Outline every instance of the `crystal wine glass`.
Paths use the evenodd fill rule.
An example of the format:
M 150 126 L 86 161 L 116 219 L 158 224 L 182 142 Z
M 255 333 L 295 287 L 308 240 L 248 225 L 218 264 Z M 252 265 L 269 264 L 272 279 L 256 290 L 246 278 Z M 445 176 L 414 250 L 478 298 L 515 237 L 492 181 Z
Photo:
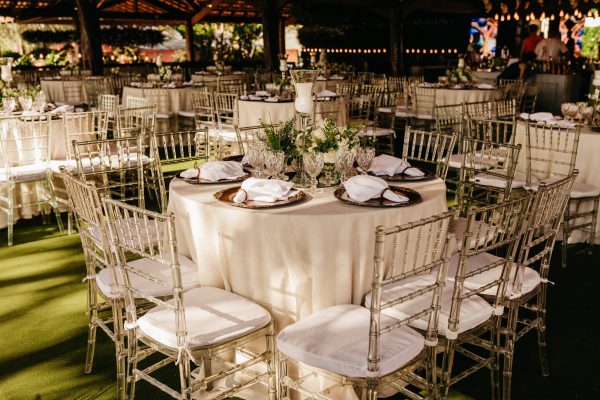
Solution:
M 32 109 L 33 104 L 33 100 L 31 96 L 19 96 L 18 99 L 23 111 L 31 111 Z
M 267 172 L 275 179 L 283 179 L 284 176 L 283 171 L 285 164 L 285 153 L 280 150 L 270 150 L 266 152 L 265 160 L 265 164 Z
M 262 173 L 264 168 L 265 158 L 265 148 L 263 142 L 255 142 L 251 144 L 248 150 L 248 160 L 250 164 L 254 169 L 254 174 L 256 178 L 262 178 Z
M 375 148 L 371 147 L 360 147 L 357 149 L 356 158 L 357 162 L 361 170 L 361 174 L 365 175 L 367 174 L 373 160 L 375 156 Z
M 336 167 L 340 174 L 340 178 L 342 183 L 346 181 L 349 177 L 351 173 L 355 157 L 353 152 L 345 150 L 340 150 L 336 155 Z
M 323 192 L 323 189 L 317 189 L 317 177 L 321 172 L 324 165 L 324 155 L 321 153 L 304 153 L 302 159 L 304 168 L 306 172 L 309 176 L 311 180 L 311 186 L 308 193 L 314 194 Z
M 6 97 L 4 98 L 3 99 L 3 110 L 9 114 L 10 114 L 15 110 L 16 106 L 16 99 L 13 97 Z
M 563 116 L 564 119 L 568 119 L 569 111 L 569 103 L 562 103 L 561 106 L 561 112 Z

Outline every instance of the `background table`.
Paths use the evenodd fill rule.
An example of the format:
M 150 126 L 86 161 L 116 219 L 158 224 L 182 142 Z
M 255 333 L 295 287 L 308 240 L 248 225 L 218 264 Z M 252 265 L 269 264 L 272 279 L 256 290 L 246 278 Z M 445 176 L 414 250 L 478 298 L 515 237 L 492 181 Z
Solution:
M 460 104 L 466 102 L 473 102 L 490 101 L 496 98 L 498 90 L 494 89 L 453 89 L 437 88 L 435 102 L 436 105 L 443 105 Z
M 576 167 L 579 171 L 576 181 L 591 184 L 600 187 L 600 158 L 597 153 L 600 148 L 600 132 L 594 132 L 589 127 L 582 128 L 579 140 L 576 163 Z M 523 121 L 518 121 L 516 131 L 515 143 L 522 146 L 517 167 L 517 171 L 522 172 L 526 172 L 527 165 L 526 156 L 526 123 Z M 587 236 L 584 232 L 576 232 L 572 233 L 569 242 L 572 243 L 582 242 L 586 240 Z M 598 223 L 596 227 L 596 236 L 595 243 L 600 245 L 600 219 L 598 219 Z M 590 202 L 589 207 L 592 207 Z
M 270 123 L 276 124 L 291 118 L 295 116 L 295 107 L 293 101 L 285 102 L 273 102 L 259 101 L 239 100 L 238 104 L 239 120 L 239 127 L 256 126 L 260 125 L 260 120 Z M 337 124 L 341 126 L 346 126 L 347 122 L 347 109 L 346 105 L 343 101 L 340 105 L 340 111 L 338 117 Z M 321 107 L 325 108 L 328 107 L 327 102 L 317 102 L 317 112 Z
M 180 87 L 178 88 L 164 88 L 168 93 L 168 104 L 162 106 L 163 109 L 157 110 L 157 113 L 170 114 L 176 115 L 181 111 L 194 112 L 191 93 L 195 89 L 192 87 Z M 122 99 L 122 103 L 125 103 L 125 99 L 129 96 L 136 97 L 145 97 L 144 92 L 145 88 L 139 88 L 128 86 L 123 87 Z M 149 88 L 146 90 L 155 90 L 157 89 Z
M 41 80 L 40 84 L 42 91 L 46 94 L 47 101 L 55 103 L 65 103 L 72 100 L 66 99 L 63 87 L 63 80 Z M 85 101 L 85 90 L 83 90 L 83 80 L 70 80 L 70 82 L 74 82 L 74 85 L 81 84 L 81 90 L 83 98 L 82 100 Z
M 179 252 L 191 258 L 198 266 L 199 277 L 205 285 L 221 287 L 251 299 L 266 307 L 273 315 L 278 330 L 317 311 L 338 304 L 360 304 L 371 286 L 375 236 L 375 228 L 379 225 L 389 226 L 406 223 L 446 211 L 445 185 L 441 180 L 403 185 L 419 191 L 423 199 L 422 203 L 407 207 L 391 208 L 373 208 L 353 206 L 341 202 L 333 196 L 333 188 L 326 189 L 324 193 L 298 205 L 264 210 L 251 210 L 234 207 L 215 200 L 212 193 L 229 186 L 219 185 L 193 185 L 174 179 L 170 186 L 169 210 L 174 212 Z

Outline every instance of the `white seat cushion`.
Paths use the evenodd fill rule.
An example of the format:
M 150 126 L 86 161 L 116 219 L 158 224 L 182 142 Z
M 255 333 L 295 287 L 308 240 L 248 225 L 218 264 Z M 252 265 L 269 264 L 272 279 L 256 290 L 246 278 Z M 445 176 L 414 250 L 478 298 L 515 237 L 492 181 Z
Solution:
M 480 184 L 485 186 L 489 186 L 502 189 L 506 187 L 506 180 L 500 177 L 496 176 L 486 173 L 480 173 L 470 180 L 471 182 Z M 526 174 L 522 172 L 515 172 L 515 174 L 511 185 L 511 189 L 523 188 L 526 184 Z
M 105 268 L 98 273 L 96 277 L 96 282 L 99 289 L 106 297 L 113 299 L 122 298 L 123 294 L 121 286 L 121 278 L 119 272 L 110 268 Z M 145 258 L 134 261 L 130 263 L 134 267 L 168 282 L 171 282 L 172 271 L 169 265 Z M 198 269 L 196 264 L 188 258 L 179 254 L 179 259 L 183 290 L 188 290 L 200 286 L 201 284 L 198 279 Z M 172 289 L 169 287 L 165 287 L 131 273 L 130 278 L 131 285 L 143 293 L 158 297 L 172 294 Z
M 37 164 L 32 164 L 15 166 L 10 168 L 10 177 L 8 171 L 4 168 L 0 168 L 0 181 L 5 182 L 10 178 L 11 178 L 18 182 L 24 182 L 31 181 L 42 180 L 46 178 L 46 171 L 49 166 L 45 163 L 35 163 Z
M 479 296 L 472 296 L 462 300 L 457 333 L 459 334 L 474 328 L 484 323 L 492 316 L 493 312 L 491 305 Z M 384 286 L 382 294 L 382 303 L 395 299 L 431 284 L 435 277 L 423 275 L 413 279 L 400 281 Z M 415 314 L 431 306 L 431 294 L 420 296 L 404 303 L 382 310 L 382 314 L 399 319 L 403 319 Z M 451 307 L 454 284 L 446 284 L 443 290 L 438 325 L 438 335 L 443 336 L 447 333 L 449 315 Z M 408 324 L 417 329 L 425 331 L 428 327 L 430 317 L 427 315 Z M 369 307 L 371 292 L 365 298 L 365 306 Z
M 171 114 L 167 113 L 157 113 L 156 116 L 157 119 L 169 119 L 171 116 Z
M 469 244 L 469 248 L 471 249 L 482 246 L 491 241 L 496 233 L 497 228 L 475 220 L 472 229 L 472 235 Z M 467 229 L 467 219 L 462 217 L 456 219 L 454 232 L 457 245 L 457 251 L 461 250 L 466 229 Z
M 195 113 L 192 111 L 187 111 L 181 110 L 183 111 L 179 111 L 178 115 L 187 118 L 193 118 L 195 117 Z
M 396 117 L 402 118 L 414 116 L 414 111 L 404 106 L 400 106 L 396 108 Z
M 186 347 L 191 348 L 215 345 L 247 335 L 268 325 L 272 319 L 269 312 L 257 304 L 239 295 L 220 289 L 212 287 L 199 287 L 184 293 L 184 302 L 187 337 Z M 156 307 L 138 319 L 138 325 L 143 334 L 164 345 L 173 348 L 177 348 L 176 321 L 174 310 L 161 307 Z
M 593 185 L 579 182 L 575 182 L 570 193 L 570 198 L 579 198 L 594 197 L 600 195 L 600 187 Z
M 287 356 L 303 363 L 349 377 L 367 377 L 367 367 L 370 315 L 369 309 L 356 305 L 338 305 L 322 310 L 283 329 L 277 337 L 277 348 Z M 380 336 L 380 352 L 379 375 L 383 376 L 401 368 L 420 354 L 424 347 L 424 337 L 407 325 Z M 381 326 L 384 327 L 393 323 L 393 319 L 382 315 Z
M 139 228 L 140 234 L 144 236 L 142 244 L 146 246 L 153 244 L 159 243 L 159 241 L 165 240 L 164 231 L 165 227 L 164 223 L 158 223 L 158 230 L 152 222 L 148 226 L 149 231 L 147 236 L 145 233 L 145 229 L 140 223 Z M 124 238 L 125 242 L 129 242 L 134 239 L 137 247 L 138 241 L 137 235 L 133 236 L 128 235 L 131 233 L 130 229 L 136 225 L 136 224 L 131 217 L 128 224 L 122 230 L 126 236 Z M 98 246 L 102 247 L 102 232 L 100 228 L 96 226 L 92 226 L 90 230 L 92 238 Z
M 360 131 L 359 136 L 373 136 L 378 137 L 395 136 L 395 132 L 393 129 L 385 128 L 371 128 L 366 130 L 366 132 L 361 132 Z
M 234 129 L 230 129 L 226 128 L 221 130 L 213 129 L 209 129 L 209 137 L 217 139 L 220 136 L 223 140 L 228 141 L 236 141 L 238 140 L 237 133 Z
M 502 262 L 503 258 L 487 253 L 481 253 L 477 255 L 469 258 L 467 264 L 467 273 L 494 263 L 498 264 L 496 267 L 466 279 L 464 283 L 465 287 L 470 290 L 476 290 L 486 285 L 495 280 L 499 279 L 502 272 L 504 263 Z M 509 274 L 509 279 L 506 290 L 506 297 L 513 299 L 522 296 L 531 292 L 540 284 L 541 280 L 539 273 L 531 268 L 527 267 L 523 269 L 522 286 L 519 293 L 515 293 L 513 286 L 518 268 L 514 264 Z M 459 254 L 457 253 L 452 256 L 449 267 L 447 281 L 453 284 L 459 260 Z M 489 296 L 496 296 L 497 292 L 497 285 L 484 290 L 481 294 Z

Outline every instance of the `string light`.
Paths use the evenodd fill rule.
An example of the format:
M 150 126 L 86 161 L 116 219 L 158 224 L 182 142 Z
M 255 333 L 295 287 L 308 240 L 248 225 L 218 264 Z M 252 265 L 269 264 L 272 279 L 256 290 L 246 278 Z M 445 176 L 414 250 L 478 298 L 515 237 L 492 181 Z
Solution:
M 530 18 L 531 20 L 535 20 L 535 14 L 532 12 L 531 11 Z
M 515 11 L 514 18 L 517 22 L 519 19 L 519 14 L 516 12 Z
M 508 21 L 512 20 L 511 19 L 511 15 L 509 14 L 507 14 L 506 19 Z
M 526 21 L 530 21 L 530 18 L 528 14 L 526 17 Z
M 445 49 L 441 49 L 441 53 L 444 54 L 445 54 Z
M 503 22 L 504 22 L 505 18 L 503 14 L 500 18 L 500 21 Z
M 553 21 L 555 20 L 555 17 L 553 13 L 550 17 L 550 20 Z
M 564 11 L 562 10 L 560 10 L 559 15 L 561 17 L 565 16 L 564 15 Z
M 499 18 L 498 14 L 496 13 L 494 17 L 494 19 L 498 20 Z

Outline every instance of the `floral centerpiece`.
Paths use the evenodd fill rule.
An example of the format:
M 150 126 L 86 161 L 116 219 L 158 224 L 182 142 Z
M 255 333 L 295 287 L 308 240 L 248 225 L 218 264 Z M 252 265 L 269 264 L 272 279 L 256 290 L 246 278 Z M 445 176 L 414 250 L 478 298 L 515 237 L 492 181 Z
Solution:
M 464 59 L 459 59 L 457 68 L 451 70 L 447 70 L 446 75 L 448 83 L 453 84 L 473 84 L 476 80 L 469 66 L 465 65 Z
M 167 82 L 171 80 L 171 77 L 173 73 L 172 68 L 169 66 L 162 65 L 158 67 L 158 72 L 159 78 L 161 82 Z

